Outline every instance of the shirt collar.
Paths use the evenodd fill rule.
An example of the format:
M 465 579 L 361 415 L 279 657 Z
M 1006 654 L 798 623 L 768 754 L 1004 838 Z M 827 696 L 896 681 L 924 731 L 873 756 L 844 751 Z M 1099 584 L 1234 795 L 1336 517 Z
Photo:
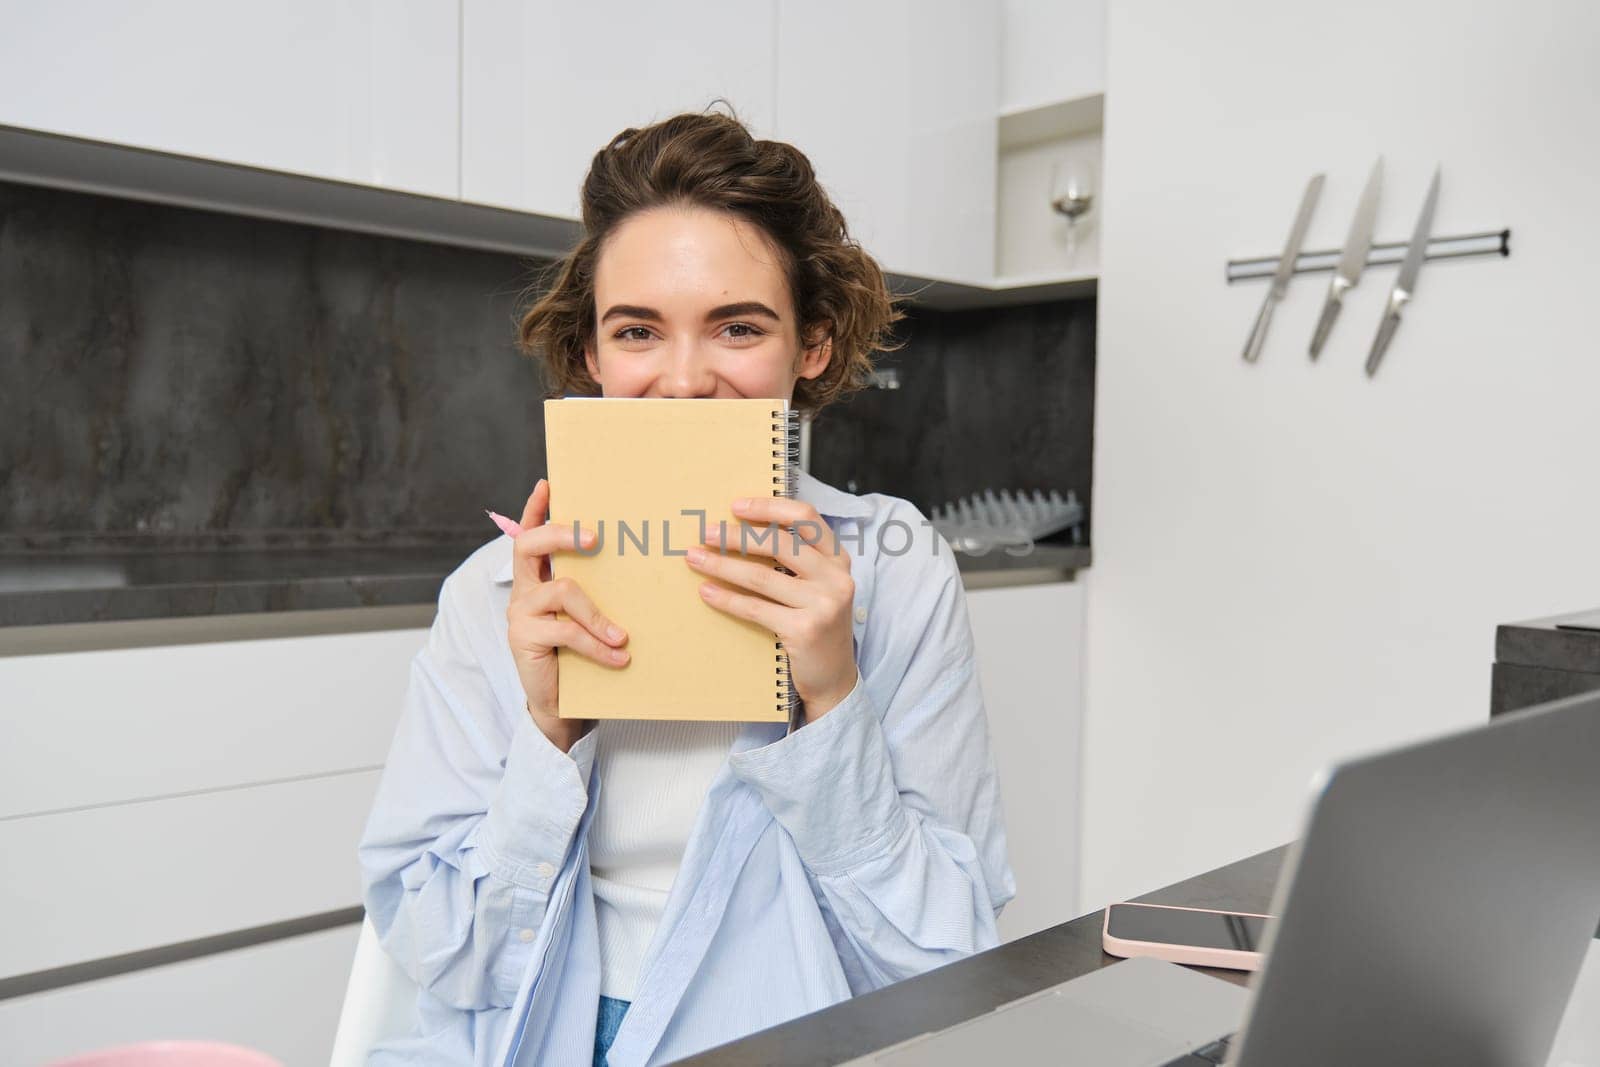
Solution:
M 813 505 L 824 518 L 845 518 L 864 519 L 872 515 L 874 508 L 871 502 L 859 496 L 844 492 L 819 480 L 805 470 L 800 470 L 796 494 L 796 498 Z M 513 581 L 513 564 L 509 549 L 510 539 L 504 537 L 506 559 L 492 579 L 497 583 L 507 583 Z

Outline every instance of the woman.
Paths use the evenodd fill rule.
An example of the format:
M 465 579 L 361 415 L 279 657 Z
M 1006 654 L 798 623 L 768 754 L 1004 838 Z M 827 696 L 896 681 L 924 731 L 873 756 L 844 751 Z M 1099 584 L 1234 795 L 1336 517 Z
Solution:
M 667 1062 L 997 944 L 996 915 L 1014 893 L 963 591 L 952 553 L 911 504 L 892 496 L 846 494 L 802 473 L 796 499 L 758 498 L 735 512 L 757 524 L 813 522 L 826 538 L 775 549 L 789 576 L 758 560 L 691 551 L 684 564 L 736 588 L 701 583 L 705 604 L 769 628 L 784 641 L 803 713 L 792 725 L 573 721 L 557 718 L 557 647 L 626 670 L 628 619 L 610 619 L 571 581 L 551 580 L 550 555 L 575 549 L 573 528 L 545 521 L 553 487 L 541 479 L 524 507 L 521 536 L 490 541 L 444 581 L 434 625 L 414 663 L 405 706 L 360 851 L 367 910 L 387 950 L 420 985 L 418 1032 L 374 1055 L 372 1062 L 637 1065 Z M 872 353 L 897 317 L 878 266 L 852 240 L 803 155 L 788 144 L 755 140 L 735 118 L 703 113 L 623 132 L 596 155 L 582 191 L 585 236 L 521 326 L 524 348 L 544 358 L 557 389 L 622 397 L 774 397 L 811 412 L 865 383 Z

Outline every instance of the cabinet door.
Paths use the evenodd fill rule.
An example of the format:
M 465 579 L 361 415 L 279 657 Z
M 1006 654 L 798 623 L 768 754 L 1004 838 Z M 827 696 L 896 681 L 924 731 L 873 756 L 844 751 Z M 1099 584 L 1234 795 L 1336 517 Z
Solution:
M 373 769 L 0 821 L 0 854 L 9 858 L 0 886 L 0 979 L 354 907 L 361 903 L 362 888 L 357 849 L 381 774 Z
M 428 631 L 416 629 L 5 656 L 0 663 L 0 855 L 17 858 L 0 882 L 0 979 L 356 905 L 361 891 L 355 851 L 412 677 L 412 662 Z
M 1002 940 L 1013 940 L 1077 915 L 1084 620 L 1083 585 L 1077 581 L 971 591 L 967 596 L 986 711 L 1004 806 L 1009 853 L 1018 893 L 999 918 Z
M 458 0 L 280 0 L 271 4 L 216 3 L 211 0 L 164 0 L 135 4 L 69 0 L 0 0 L 0 123 L 161 151 L 453 198 L 458 194 Z
M 992 281 L 994 270 L 998 79 L 998 12 L 993 5 L 947 0 L 856 2 L 845 0 L 779 0 L 777 134 L 806 153 L 858 239 L 888 271 L 978 284 Z
M 35 994 L 0 1001 L 0 1032 L 7 1064 L 37 1064 L 124 1043 L 170 1039 L 224 1041 L 259 1050 L 288 1065 L 326 1064 L 329 1056 L 360 927 L 347 926 Z
M 1001 11 L 1000 109 L 1017 110 L 1105 92 L 1105 50 L 1106 0 L 1004 0 Z
M 626 127 L 644 125 L 683 111 L 703 112 L 718 97 L 726 99 L 759 137 L 770 137 L 773 126 L 775 0 L 688 0 L 664 5 L 614 1 L 580 4 L 550 0 L 463 0 L 462 198 L 469 201 L 573 219 L 580 215 L 580 187 L 595 153 Z

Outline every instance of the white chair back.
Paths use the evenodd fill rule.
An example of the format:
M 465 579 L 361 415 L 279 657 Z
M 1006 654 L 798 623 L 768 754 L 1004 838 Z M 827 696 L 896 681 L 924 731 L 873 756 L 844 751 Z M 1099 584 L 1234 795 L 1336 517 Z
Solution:
M 369 916 L 364 918 L 335 1037 L 330 1067 L 363 1067 L 371 1048 L 380 1041 L 410 1033 L 416 1018 L 417 986 L 382 948 Z

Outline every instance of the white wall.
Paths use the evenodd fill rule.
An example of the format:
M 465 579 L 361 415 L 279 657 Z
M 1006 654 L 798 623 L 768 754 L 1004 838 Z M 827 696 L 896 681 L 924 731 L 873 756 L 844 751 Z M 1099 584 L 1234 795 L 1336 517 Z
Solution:
M 1453 3 L 1113 0 L 1110 8 L 1097 402 L 1095 556 L 1089 584 L 1083 907 L 1146 889 L 1288 839 L 1313 769 L 1331 757 L 1485 718 L 1496 623 L 1600 605 L 1600 451 L 1596 297 L 1600 154 L 1600 6 L 1584 3 Z M 1305 355 L 1327 275 L 1296 278 L 1256 367 L 1238 356 L 1265 285 L 1223 283 L 1225 259 L 1279 250 L 1308 175 L 1326 169 L 1329 178 L 1307 247 L 1338 247 L 1373 156 L 1389 162 L 1379 239 L 1408 235 L 1435 161 L 1444 164 L 1436 233 L 1513 227 L 1512 257 L 1428 264 L 1381 374 L 1369 382 L 1361 369 L 1394 268 L 1374 270 L 1354 292 L 1318 366 Z

